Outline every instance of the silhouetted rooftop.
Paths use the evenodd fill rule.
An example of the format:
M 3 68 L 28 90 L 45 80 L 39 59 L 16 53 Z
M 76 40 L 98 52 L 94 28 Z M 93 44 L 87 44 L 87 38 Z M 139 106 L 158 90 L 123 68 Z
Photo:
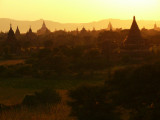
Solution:
M 129 33 L 127 38 L 125 42 L 125 45 L 135 45 L 140 46 L 138 45 L 143 44 L 143 39 L 142 39 L 140 30 L 136 21 L 136 19 L 134 15 L 133 20 Z

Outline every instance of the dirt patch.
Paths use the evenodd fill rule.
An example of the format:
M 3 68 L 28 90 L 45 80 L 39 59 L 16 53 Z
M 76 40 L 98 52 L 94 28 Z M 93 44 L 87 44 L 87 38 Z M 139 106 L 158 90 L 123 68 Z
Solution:
M 25 60 L 21 59 L 19 60 L 12 60 L 0 61 L 0 66 L 3 65 L 12 65 L 21 64 L 22 63 L 23 64 Z

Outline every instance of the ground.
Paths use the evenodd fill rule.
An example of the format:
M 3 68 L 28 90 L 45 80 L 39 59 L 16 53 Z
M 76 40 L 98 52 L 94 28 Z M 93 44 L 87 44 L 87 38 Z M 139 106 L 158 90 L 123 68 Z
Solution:
M 51 119 L 58 120 L 73 120 L 77 119 L 69 116 L 71 108 L 66 104 L 69 99 L 67 95 L 68 90 L 72 89 L 79 86 L 83 84 L 102 85 L 103 85 L 105 81 L 105 77 L 104 77 L 99 76 L 93 79 L 92 78 L 88 79 L 81 78 L 81 79 L 71 78 L 73 79 L 68 78 L 58 79 L 54 78 L 50 79 L 40 79 L 30 77 L 16 78 L 4 78 L 0 77 L 0 104 L 9 105 L 13 105 L 20 104 L 27 93 L 28 94 L 32 94 L 36 91 L 39 91 L 46 88 L 56 89 L 60 94 L 62 98 L 62 102 L 58 104 L 55 106 L 51 106 L 50 112 L 46 112 L 47 110 L 37 108 L 37 110 L 31 111 L 26 108 L 22 108 L 20 111 L 10 110 L 6 112 L 3 112 L 0 116 L 0 120 L 8 120 L 12 119 L 17 120 L 53 120 Z M 13 65 L 21 63 L 24 63 L 24 60 L 8 60 L 6 61 L 0 61 L 0 65 Z

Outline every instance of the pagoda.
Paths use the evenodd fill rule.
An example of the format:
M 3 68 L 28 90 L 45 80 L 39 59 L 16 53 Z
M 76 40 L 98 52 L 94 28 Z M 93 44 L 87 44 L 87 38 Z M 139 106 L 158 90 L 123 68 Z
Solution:
M 155 22 L 154 27 L 153 29 L 157 31 L 160 31 L 160 26 L 159 28 Z
M 87 31 L 84 26 L 80 32 L 82 33 L 86 33 Z
M 43 20 L 43 23 L 41 29 L 40 28 L 37 32 L 38 35 L 47 34 L 45 33 L 50 33 L 50 31 L 46 26 L 45 22 Z
M 32 30 L 31 26 L 26 34 L 27 39 L 30 40 L 36 39 L 35 38 L 36 36 L 37 35 L 32 32 Z
M 141 35 L 141 32 L 136 21 L 135 16 L 133 18 L 133 22 L 129 31 L 129 33 L 127 37 L 124 42 L 124 44 L 125 48 L 134 49 L 139 49 L 143 48 L 145 44 L 144 40 Z
M 30 26 L 28 33 L 28 34 L 32 34 L 33 33 L 31 28 Z
M 7 41 L 11 42 L 16 40 L 16 38 L 14 32 L 12 28 L 12 25 L 10 23 L 10 29 L 8 33 L 7 40 Z
M 20 35 L 20 31 L 18 27 L 18 25 L 15 33 L 16 36 L 19 36 Z
M 111 22 L 109 22 L 107 30 L 112 31 L 113 30 L 113 26 L 112 26 Z
M 17 41 L 16 37 L 12 28 L 12 26 L 10 23 L 10 29 L 8 33 L 6 42 L 5 42 L 4 46 L 8 46 L 6 48 L 5 54 L 16 54 L 17 53 L 19 49 L 19 45 Z

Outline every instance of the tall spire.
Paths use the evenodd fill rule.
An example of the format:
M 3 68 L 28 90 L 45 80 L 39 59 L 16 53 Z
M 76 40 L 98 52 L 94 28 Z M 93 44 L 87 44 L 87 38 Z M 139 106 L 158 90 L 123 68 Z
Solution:
M 12 24 L 10 24 L 10 29 L 8 33 L 7 41 L 14 41 L 15 39 L 15 35 L 13 30 L 12 29 Z
M 157 29 L 157 25 L 155 21 L 154 27 L 155 31 Z
M 40 29 L 47 29 L 44 19 L 43 21 L 42 28 Z
M 10 30 L 12 30 L 12 24 L 10 22 Z
M 133 46 L 134 45 L 138 47 L 142 45 L 143 43 L 144 45 L 144 42 L 141 36 L 141 33 L 137 23 L 136 20 L 135 16 L 133 16 L 133 20 L 129 33 L 127 38 L 125 42 L 125 45 L 132 45 Z
M 133 17 L 133 21 L 136 21 L 136 19 L 134 15 Z
M 30 25 L 29 32 L 30 33 L 32 33 L 32 30 Z
M 112 22 L 109 22 L 107 30 L 112 31 L 113 27 L 111 23 Z
M 17 37 L 17 35 L 20 35 L 20 31 L 18 27 L 18 25 L 15 33 Z
M 10 32 L 14 33 L 13 29 L 12 28 L 12 24 L 10 22 L 10 28 L 9 32 L 12 33 Z

